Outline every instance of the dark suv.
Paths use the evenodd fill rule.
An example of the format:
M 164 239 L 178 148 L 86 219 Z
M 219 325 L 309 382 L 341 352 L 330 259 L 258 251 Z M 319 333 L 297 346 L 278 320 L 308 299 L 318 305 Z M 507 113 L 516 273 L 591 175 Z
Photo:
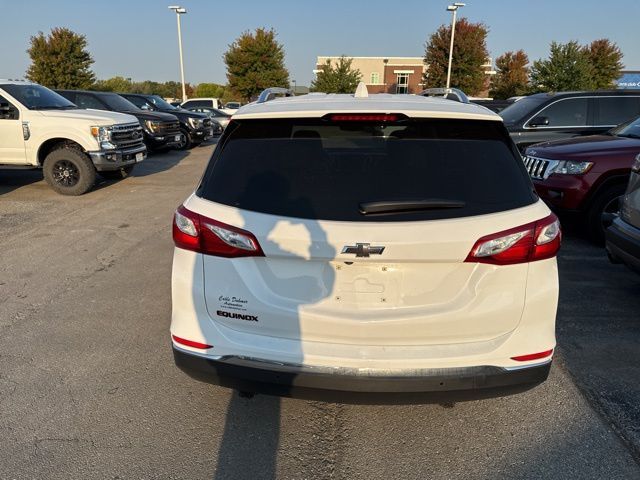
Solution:
M 149 150 L 156 150 L 173 147 L 177 147 L 183 142 L 179 122 L 175 115 L 157 112 L 150 112 L 142 110 L 116 93 L 74 90 L 56 90 L 56 92 L 81 108 L 113 111 L 130 114 L 136 117 L 142 126 L 145 144 Z
M 640 92 L 618 90 L 618 91 L 568 92 L 534 94 L 519 100 L 499 113 L 521 153 L 532 144 L 578 136 L 601 134 L 620 124 L 640 115 Z
M 128 100 L 139 108 L 149 111 L 157 111 L 171 114 L 176 116 L 180 123 L 180 130 L 184 137 L 179 147 L 182 151 L 197 145 L 212 137 L 214 133 L 212 120 L 203 114 L 192 112 L 172 106 L 161 97 L 157 95 L 122 93 L 120 95 Z

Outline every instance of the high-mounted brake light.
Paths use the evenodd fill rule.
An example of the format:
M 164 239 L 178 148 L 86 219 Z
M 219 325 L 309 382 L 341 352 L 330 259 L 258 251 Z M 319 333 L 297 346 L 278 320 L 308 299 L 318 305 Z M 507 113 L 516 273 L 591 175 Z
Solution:
M 173 229 L 173 236 L 174 242 L 177 247 L 205 254 L 230 258 L 257 256 L 265 256 L 258 242 L 252 233 L 223 223 L 198 214 L 181 205 L 174 214 Z
M 205 344 L 198 342 L 182 338 L 175 335 L 172 335 L 172 339 L 177 343 L 187 346 L 200 349 L 206 349 L 213 348 L 213 346 L 211 345 Z
M 546 351 L 530 354 L 523 355 L 519 356 L 511 357 L 512 360 L 519 361 L 528 361 L 546 358 L 552 355 L 553 351 L 553 349 L 551 349 Z
M 472 263 L 482 263 L 498 265 L 509 265 L 529 262 L 551 258 L 557 254 L 561 243 L 561 228 L 557 217 L 552 213 L 546 218 L 517 227 L 480 238 L 475 244 L 465 261 Z
M 328 119 L 333 122 L 352 122 L 350 121 L 359 122 L 396 122 L 407 117 L 405 115 L 397 114 L 329 114 Z

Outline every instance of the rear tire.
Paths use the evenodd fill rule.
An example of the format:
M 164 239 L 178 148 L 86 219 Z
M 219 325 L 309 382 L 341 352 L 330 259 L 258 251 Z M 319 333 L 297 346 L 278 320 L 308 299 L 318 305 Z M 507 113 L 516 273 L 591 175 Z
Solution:
M 589 238 L 595 243 L 599 245 L 603 245 L 605 240 L 605 231 L 607 226 L 611 224 L 618 215 L 621 200 L 626 188 L 624 184 L 618 184 L 606 188 L 595 197 L 587 213 L 587 225 Z
M 93 164 L 87 155 L 77 147 L 68 146 L 57 149 L 49 153 L 45 159 L 43 165 L 43 172 L 45 180 L 53 190 L 60 194 L 74 196 L 82 195 L 91 189 L 95 183 L 97 173 Z
M 99 174 L 104 178 L 110 180 L 120 180 L 129 177 L 135 166 L 136 165 L 129 165 L 117 170 L 111 171 L 104 171 Z

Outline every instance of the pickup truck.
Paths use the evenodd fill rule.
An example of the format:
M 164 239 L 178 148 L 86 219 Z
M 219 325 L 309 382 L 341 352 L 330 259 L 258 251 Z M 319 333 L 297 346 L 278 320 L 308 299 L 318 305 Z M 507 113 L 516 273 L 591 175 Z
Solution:
M 135 116 L 108 111 L 82 110 L 68 100 L 45 87 L 31 82 L 8 80 L 0 80 L 0 168 L 42 168 L 45 180 L 54 191 L 66 195 L 81 195 L 90 190 L 95 183 L 98 173 L 106 178 L 122 178 L 130 174 L 136 164 L 146 158 L 147 150 L 143 142 L 143 131 Z

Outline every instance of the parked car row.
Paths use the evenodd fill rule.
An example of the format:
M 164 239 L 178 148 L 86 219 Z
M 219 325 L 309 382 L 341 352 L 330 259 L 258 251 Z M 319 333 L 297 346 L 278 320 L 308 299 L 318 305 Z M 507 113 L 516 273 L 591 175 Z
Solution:
M 515 143 L 524 154 L 523 159 L 538 194 L 557 214 L 577 216 L 584 224 L 591 239 L 596 243 L 606 245 L 610 260 L 617 263 L 624 263 L 640 271 L 640 181 L 638 173 L 640 169 L 640 92 L 628 91 L 598 91 L 594 92 L 571 92 L 532 95 L 519 100 L 500 112 Z
M 148 151 L 173 148 L 187 149 L 223 131 L 223 127 L 209 115 L 172 107 L 160 97 L 153 95 L 121 94 L 106 92 L 60 90 L 56 92 L 32 82 L 0 80 L 0 168 L 41 168 L 48 184 L 59 193 L 69 195 L 81 195 L 93 187 L 98 174 L 106 178 L 122 178 L 130 174 L 137 163 L 145 159 Z

